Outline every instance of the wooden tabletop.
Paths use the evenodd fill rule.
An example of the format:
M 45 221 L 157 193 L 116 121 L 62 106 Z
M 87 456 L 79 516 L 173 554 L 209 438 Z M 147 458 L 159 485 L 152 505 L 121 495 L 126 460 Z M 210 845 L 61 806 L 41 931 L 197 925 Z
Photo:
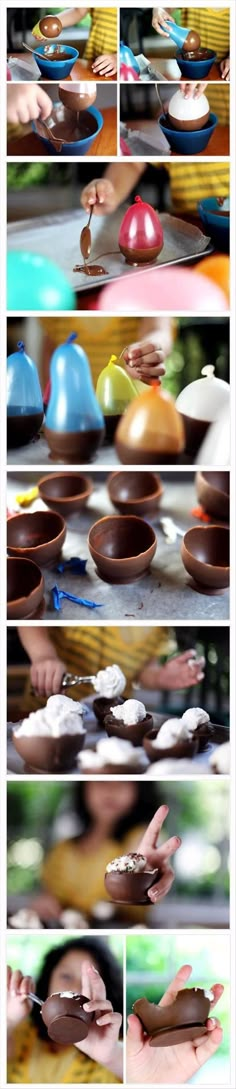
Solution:
M 177 59 L 172 56 L 169 58 L 158 57 L 156 56 L 148 56 L 147 58 L 150 65 L 154 70 L 161 71 L 164 78 L 171 82 L 176 82 L 178 78 L 175 74 L 172 78 L 169 73 L 168 61 Z M 220 68 L 218 64 L 214 63 L 211 68 L 207 75 L 206 80 L 208 82 L 224 81 L 221 80 Z M 186 77 L 179 75 L 179 81 L 186 81 Z M 162 80 L 159 78 L 159 83 Z
M 102 110 L 104 124 L 102 129 L 94 141 L 90 150 L 90 155 L 102 157 L 117 154 L 117 112 L 115 107 L 110 107 Z M 43 157 L 49 157 L 50 153 L 43 143 L 31 130 L 30 126 L 24 126 L 28 131 L 21 137 L 14 139 L 9 139 L 7 147 L 7 156 L 33 156 L 37 158 L 39 155 Z M 79 157 L 79 152 L 77 156 L 73 156 L 73 158 Z
M 220 125 L 218 124 L 212 135 L 206 148 L 204 151 L 198 153 L 197 157 L 202 157 L 210 155 L 215 156 L 229 156 L 229 125 Z M 157 120 L 148 120 L 144 119 L 140 120 L 134 120 L 126 121 L 127 129 L 138 131 L 149 136 L 150 142 L 152 142 L 152 137 L 156 142 L 156 136 Z M 172 157 L 176 157 L 176 153 L 170 150 L 169 153 Z M 154 145 L 153 156 L 158 155 Z M 142 154 L 145 156 L 145 149 Z
M 116 82 L 117 78 L 117 75 L 107 77 L 96 75 L 94 73 L 91 66 L 86 61 L 78 59 L 75 63 L 69 77 L 62 77 L 64 83 L 65 78 L 69 80 L 76 81 L 83 80 L 101 82 Z M 18 60 L 27 60 L 32 68 L 32 80 L 38 82 L 42 81 L 55 83 L 60 81 L 48 80 L 45 75 L 39 75 L 39 80 L 35 75 L 35 62 L 37 59 L 36 57 L 34 62 L 33 55 L 25 50 L 26 51 L 15 53 L 10 53 L 9 57 Z

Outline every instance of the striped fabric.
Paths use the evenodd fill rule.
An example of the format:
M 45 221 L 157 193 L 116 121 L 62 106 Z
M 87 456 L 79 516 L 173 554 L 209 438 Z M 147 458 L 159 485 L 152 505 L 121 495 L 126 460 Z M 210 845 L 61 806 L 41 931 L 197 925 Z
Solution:
M 168 172 L 170 180 L 172 210 L 178 214 L 196 212 L 197 208 L 197 204 L 202 198 L 210 196 L 220 196 L 227 197 L 229 194 L 229 167 L 227 162 L 214 162 L 196 161 L 192 164 L 182 160 L 182 163 L 172 162 L 165 163 L 165 167 Z M 160 164 L 154 164 L 158 169 Z
M 205 93 L 208 99 L 211 111 L 216 113 L 220 125 L 229 125 L 230 117 L 229 102 L 230 104 L 230 85 L 224 82 L 219 82 L 217 83 L 209 83 Z
M 63 1047 L 55 1051 L 49 1042 L 39 1039 L 34 1025 L 28 1020 L 23 1022 L 14 1030 L 14 1059 L 9 1061 L 7 1079 L 8 1083 L 21 1084 L 25 1086 L 29 1084 L 88 1084 L 117 1084 L 120 1080 L 106 1068 L 91 1059 L 73 1046 Z
M 218 61 L 229 55 L 230 43 L 230 8 L 224 8 L 221 9 L 212 7 L 201 8 L 193 7 L 181 8 L 181 24 L 200 33 L 201 46 L 214 50 L 217 54 Z
M 119 854 L 138 850 L 138 845 L 145 830 L 145 825 L 140 824 L 129 831 L 121 842 L 111 836 L 106 838 L 94 848 L 85 849 L 79 838 L 59 842 L 49 850 L 42 867 L 41 878 L 44 886 L 49 894 L 57 897 L 62 907 L 70 907 L 80 911 L 86 916 L 91 914 L 98 901 L 109 899 L 104 886 L 104 874 L 108 862 Z M 121 912 L 129 923 L 142 922 L 147 909 L 139 905 L 131 906 L 125 905 L 124 913 Z
M 92 25 L 88 40 L 85 47 L 84 58 L 89 61 L 93 61 L 99 56 L 105 53 L 110 54 L 117 54 L 117 8 L 91 8 Z
M 101 371 L 107 364 L 112 353 L 118 357 L 127 345 L 134 343 L 139 337 L 140 319 L 136 317 L 104 317 L 96 316 L 95 320 L 92 314 L 82 318 L 73 313 L 73 331 L 77 332 L 78 342 L 88 356 L 91 368 L 94 385 L 96 385 L 98 377 Z M 68 337 L 68 318 L 62 315 L 50 317 L 45 314 L 40 319 L 40 323 L 44 331 L 51 339 L 53 346 L 63 343 Z M 122 367 L 122 358 L 119 363 Z

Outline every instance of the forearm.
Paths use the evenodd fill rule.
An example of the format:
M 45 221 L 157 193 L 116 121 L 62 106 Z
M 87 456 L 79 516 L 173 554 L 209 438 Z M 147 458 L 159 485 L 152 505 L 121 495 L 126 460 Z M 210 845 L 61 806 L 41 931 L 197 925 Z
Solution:
M 152 662 L 147 664 L 139 675 L 138 679 L 140 684 L 145 687 L 149 688 L 151 690 L 159 690 L 163 689 L 169 685 L 165 684 L 165 678 L 163 668 L 158 662 Z
M 165 357 L 170 354 L 173 344 L 173 324 L 171 319 L 166 317 L 145 317 L 140 320 L 139 332 L 140 340 L 149 339 L 150 335 L 153 343 L 164 351 Z
M 49 637 L 45 628 L 42 629 L 38 628 L 35 629 L 23 627 L 19 627 L 18 630 L 19 637 L 23 647 L 28 655 L 32 663 L 36 662 L 41 659 L 44 659 L 48 657 L 57 659 L 58 655 Z
M 116 208 L 124 201 L 138 182 L 139 179 L 145 171 L 146 167 L 146 163 L 130 163 L 125 165 L 125 169 L 123 163 L 111 163 L 107 168 L 104 176 L 112 183 L 116 196 Z
M 74 8 L 66 9 L 62 12 L 57 13 L 59 18 L 63 28 L 66 28 L 74 25 L 82 20 L 90 9 L 86 7 L 87 8 Z

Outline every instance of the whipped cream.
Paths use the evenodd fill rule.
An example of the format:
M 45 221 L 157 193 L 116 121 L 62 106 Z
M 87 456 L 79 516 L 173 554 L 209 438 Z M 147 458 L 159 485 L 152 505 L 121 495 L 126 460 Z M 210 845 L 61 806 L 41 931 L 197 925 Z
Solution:
M 210 1002 L 213 1001 L 215 996 L 214 995 L 213 991 L 209 990 L 204 990 L 204 994 L 205 996 Z
M 150 765 L 145 773 L 145 777 L 153 779 L 154 778 L 160 779 L 168 775 L 176 775 L 176 769 L 178 772 L 178 776 L 193 775 L 199 776 L 199 763 L 195 764 L 193 760 L 183 759 L 178 759 L 178 764 L 176 764 L 176 758 L 166 758 Z M 209 771 L 201 764 L 201 776 L 209 773 Z
M 211 754 L 209 761 L 211 768 L 219 774 L 229 774 L 230 770 L 230 742 L 226 742 L 219 746 L 216 751 Z
M 130 699 L 125 701 L 122 706 L 115 707 L 111 708 L 111 713 L 117 720 L 121 720 L 126 726 L 132 725 L 144 720 L 146 716 L 146 711 L 145 707 L 143 703 L 134 699 Z
M 167 720 L 161 727 L 152 743 L 154 748 L 161 749 L 170 748 L 176 744 L 179 740 L 191 740 L 194 733 L 200 725 L 210 722 L 209 714 L 201 708 L 190 708 L 186 710 L 181 718 L 175 718 Z
M 201 725 L 209 722 L 210 718 L 209 714 L 203 709 L 198 707 L 191 707 L 185 711 L 182 717 L 182 721 L 187 727 L 191 733 Z
M 36 912 L 32 909 L 21 908 L 17 912 L 9 918 L 9 922 L 12 928 L 21 929 L 42 929 L 43 925 L 40 920 Z
M 106 871 L 107 873 L 114 872 L 119 872 L 138 873 L 144 871 L 146 866 L 147 861 L 146 857 L 140 854 L 131 852 L 125 855 L 117 857 L 107 864 Z
M 100 670 L 93 679 L 93 687 L 100 697 L 111 699 L 121 696 L 125 688 L 126 680 L 123 673 L 118 665 L 107 666 L 104 670 Z
M 113 737 L 111 738 L 103 738 L 98 741 L 96 751 L 90 749 L 86 749 L 79 753 L 78 758 L 78 763 L 82 770 L 90 767 L 100 771 L 107 763 L 116 765 L 121 764 L 131 764 L 139 767 L 143 760 L 144 753 L 142 747 L 136 749 L 130 742 L 123 739 Z
M 67 908 L 63 910 L 60 914 L 60 921 L 65 929 L 88 929 L 89 925 L 84 915 L 80 912 L 76 910 Z
M 18 737 L 23 736 L 48 736 L 53 738 L 57 738 L 66 734 L 71 735 L 85 733 L 82 718 L 82 708 L 80 704 L 67 697 L 61 696 L 53 696 L 48 699 L 46 708 L 40 708 L 36 711 L 29 714 L 28 718 L 24 719 L 20 725 L 14 730 L 14 734 Z

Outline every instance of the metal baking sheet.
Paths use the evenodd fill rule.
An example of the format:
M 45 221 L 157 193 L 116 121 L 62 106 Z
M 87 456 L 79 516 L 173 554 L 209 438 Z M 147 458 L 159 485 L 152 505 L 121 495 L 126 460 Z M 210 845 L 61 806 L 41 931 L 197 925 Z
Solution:
M 197 227 L 167 213 L 160 213 L 160 219 L 164 233 L 164 247 L 156 262 L 135 268 L 128 265 L 118 247 L 118 236 L 125 209 L 124 204 L 114 215 L 93 217 L 91 226 L 92 238 L 92 247 L 90 263 L 101 263 L 106 268 L 106 275 L 88 277 L 82 273 L 74 273 L 73 269 L 76 264 L 82 263 L 79 240 L 81 231 L 88 218 L 82 209 L 71 212 L 36 217 L 10 224 L 8 228 L 8 249 L 26 250 L 54 260 L 61 267 L 75 291 L 82 293 L 117 279 L 138 276 L 144 269 L 147 275 L 153 268 L 160 269 L 167 266 L 191 261 L 211 253 L 213 248 L 210 239 Z

